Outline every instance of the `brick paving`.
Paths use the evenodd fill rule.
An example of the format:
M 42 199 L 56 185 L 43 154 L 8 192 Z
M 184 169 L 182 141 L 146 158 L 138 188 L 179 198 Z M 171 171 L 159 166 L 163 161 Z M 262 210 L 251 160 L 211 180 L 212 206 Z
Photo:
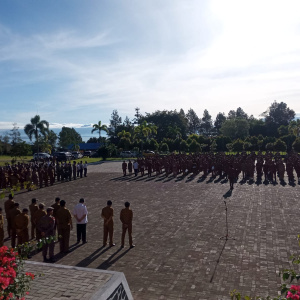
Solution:
M 195 177 L 166 178 L 162 176 L 156 177 L 122 177 L 121 162 L 109 162 L 98 165 L 89 166 L 88 177 L 67 183 L 60 184 L 30 192 L 21 193 L 15 197 L 21 208 L 30 204 L 31 198 L 36 197 L 48 206 L 53 203 L 56 195 L 67 201 L 67 207 L 71 209 L 78 203 L 80 197 L 84 197 L 89 211 L 89 222 L 87 227 L 88 243 L 83 245 L 75 245 L 77 232 L 73 229 L 71 237 L 72 252 L 64 256 L 56 255 L 58 264 L 123 272 L 135 299 L 229 299 L 229 291 L 235 288 L 250 295 L 265 295 L 269 292 L 274 297 L 281 283 L 277 273 L 282 269 L 290 266 L 288 258 L 299 249 L 296 237 L 300 232 L 297 221 L 300 207 L 300 186 L 247 183 L 236 183 L 232 194 L 228 193 L 229 184 L 223 180 Z M 102 249 L 102 227 L 101 210 L 109 199 L 113 201 L 113 207 L 115 211 L 115 236 L 116 247 Z M 119 213 L 126 201 L 130 201 L 134 213 L 133 234 L 136 247 L 120 249 L 121 229 Z M 218 239 L 225 234 L 225 199 L 228 207 L 229 235 L 236 239 L 227 241 Z M 40 252 L 31 259 L 35 261 L 43 261 Z M 72 293 L 72 286 L 67 286 L 68 291 Z M 59 246 L 54 251 L 58 252 Z

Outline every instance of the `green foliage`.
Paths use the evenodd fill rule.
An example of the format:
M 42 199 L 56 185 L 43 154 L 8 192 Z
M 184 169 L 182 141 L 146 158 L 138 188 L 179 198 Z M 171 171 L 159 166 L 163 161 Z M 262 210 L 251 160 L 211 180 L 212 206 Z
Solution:
M 159 147 L 159 150 L 163 152 L 168 152 L 169 151 L 169 147 L 167 143 L 161 143 Z
M 191 152 L 195 152 L 193 153 L 198 152 L 202 151 L 201 150 L 201 147 L 199 143 L 195 140 L 193 139 L 189 145 L 189 151 Z
M 187 142 L 184 140 L 183 139 L 180 143 L 180 151 L 187 152 L 189 150 L 189 146 Z
M 242 140 L 238 139 L 234 141 L 232 145 L 232 151 L 237 152 L 242 152 L 244 149 L 244 142 Z
M 221 128 L 220 131 L 223 135 L 229 137 L 233 139 L 238 139 L 236 138 L 242 139 L 246 138 L 249 134 L 249 124 L 247 120 L 239 118 L 235 118 L 237 119 L 231 119 L 227 120 L 223 123 Z
M 105 131 L 107 134 L 108 130 L 108 129 L 106 125 L 104 123 L 102 126 L 101 121 L 97 121 L 99 122 L 97 124 L 93 124 L 93 128 L 91 132 L 92 133 L 96 132 L 94 131 L 98 132 L 99 136 L 99 140 L 101 136 L 101 131 Z
M 80 134 L 73 128 L 66 127 L 62 127 L 62 129 L 59 134 L 59 143 L 60 147 L 65 148 L 71 144 L 78 144 L 82 142 L 82 139 Z
M 274 145 L 274 149 L 272 150 L 276 151 L 285 152 L 287 150 L 287 146 L 285 142 L 280 139 L 277 139 L 275 143 L 272 145 Z
M 32 150 L 30 145 L 26 144 L 26 142 L 22 141 L 24 142 L 14 144 L 12 147 L 10 152 L 11 156 L 17 158 L 17 157 L 21 158 L 21 156 L 27 156 L 32 155 Z
M 293 144 L 292 145 L 293 149 L 297 152 L 300 152 L 300 137 L 297 137 Z

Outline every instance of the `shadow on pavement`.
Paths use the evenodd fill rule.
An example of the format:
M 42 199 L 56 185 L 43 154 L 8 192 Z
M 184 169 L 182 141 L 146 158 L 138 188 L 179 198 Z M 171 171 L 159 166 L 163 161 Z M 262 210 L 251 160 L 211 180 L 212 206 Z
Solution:
M 118 254 L 122 249 L 123 248 L 120 248 L 105 261 L 98 266 L 97 269 L 102 269 L 106 270 L 117 261 L 125 255 L 130 251 L 130 248 L 125 251 L 114 259 L 112 261 L 112 258 Z

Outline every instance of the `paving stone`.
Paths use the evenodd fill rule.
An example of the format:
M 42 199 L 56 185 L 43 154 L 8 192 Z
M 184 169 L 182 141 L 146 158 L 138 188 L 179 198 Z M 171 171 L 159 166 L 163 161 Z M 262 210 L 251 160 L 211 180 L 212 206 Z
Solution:
M 299 249 L 296 238 L 299 233 L 298 218 L 300 207 L 300 185 L 247 184 L 236 183 L 231 196 L 228 192 L 229 184 L 222 181 L 189 177 L 167 178 L 163 176 L 149 178 L 147 177 L 122 176 L 120 162 L 108 162 L 98 165 L 89 166 L 88 177 L 82 179 L 16 195 L 16 199 L 22 208 L 29 205 L 32 198 L 36 197 L 47 206 L 52 204 L 57 196 L 67 201 L 67 207 L 72 210 L 81 197 L 85 198 L 89 212 L 87 230 L 88 244 L 76 245 L 76 229 L 71 232 L 71 253 L 64 256 L 57 255 L 59 248 L 56 244 L 55 251 L 59 264 L 101 269 L 124 272 L 134 299 L 230 299 L 228 291 L 235 289 L 253 295 L 266 295 L 267 292 L 276 297 L 280 282 L 278 275 L 279 270 L 292 266 L 287 259 Z M 117 247 L 101 249 L 103 221 L 101 217 L 101 210 L 106 204 L 107 199 L 113 201 L 115 227 L 114 238 Z M 121 230 L 119 215 L 125 201 L 130 201 L 134 214 L 133 233 L 135 248 L 129 250 L 127 237 L 125 248 L 120 250 Z M 73 278 L 89 289 L 99 280 L 83 278 L 74 271 Z M 228 209 L 229 236 L 235 239 L 225 241 L 219 238 L 226 236 L 225 217 L 225 199 Z M 57 288 L 57 292 L 71 292 L 75 285 L 69 285 L 62 288 Z M 40 252 L 31 259 L 35 261 L 42 261 L 42 256 Z M 61 278 L 68 278 L 71 274 L 61 274 Z M 55 294 L 56 299 L 61 299 Z

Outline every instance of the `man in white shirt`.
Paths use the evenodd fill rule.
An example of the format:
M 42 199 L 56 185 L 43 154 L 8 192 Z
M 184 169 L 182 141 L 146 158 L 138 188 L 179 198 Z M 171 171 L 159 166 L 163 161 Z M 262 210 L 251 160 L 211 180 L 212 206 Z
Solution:
M 88 213 L 87 208 L 84 204 L 85 200 L 82 197 L 79 201 L 79 202 L 75 207 L 73 211 L 73 214 L 76 220 L 77 224 L 77 243 L 79 243 L 82 238 L 82 244 L 87 243 L 86 236 L 86 225 L 88 221 L 87 219 L 87 215 Z
M 135 176 L 137 176 L 138 172 L 139 165 L 137 161 L 135 160 L 133 164 L 133 165 Z

